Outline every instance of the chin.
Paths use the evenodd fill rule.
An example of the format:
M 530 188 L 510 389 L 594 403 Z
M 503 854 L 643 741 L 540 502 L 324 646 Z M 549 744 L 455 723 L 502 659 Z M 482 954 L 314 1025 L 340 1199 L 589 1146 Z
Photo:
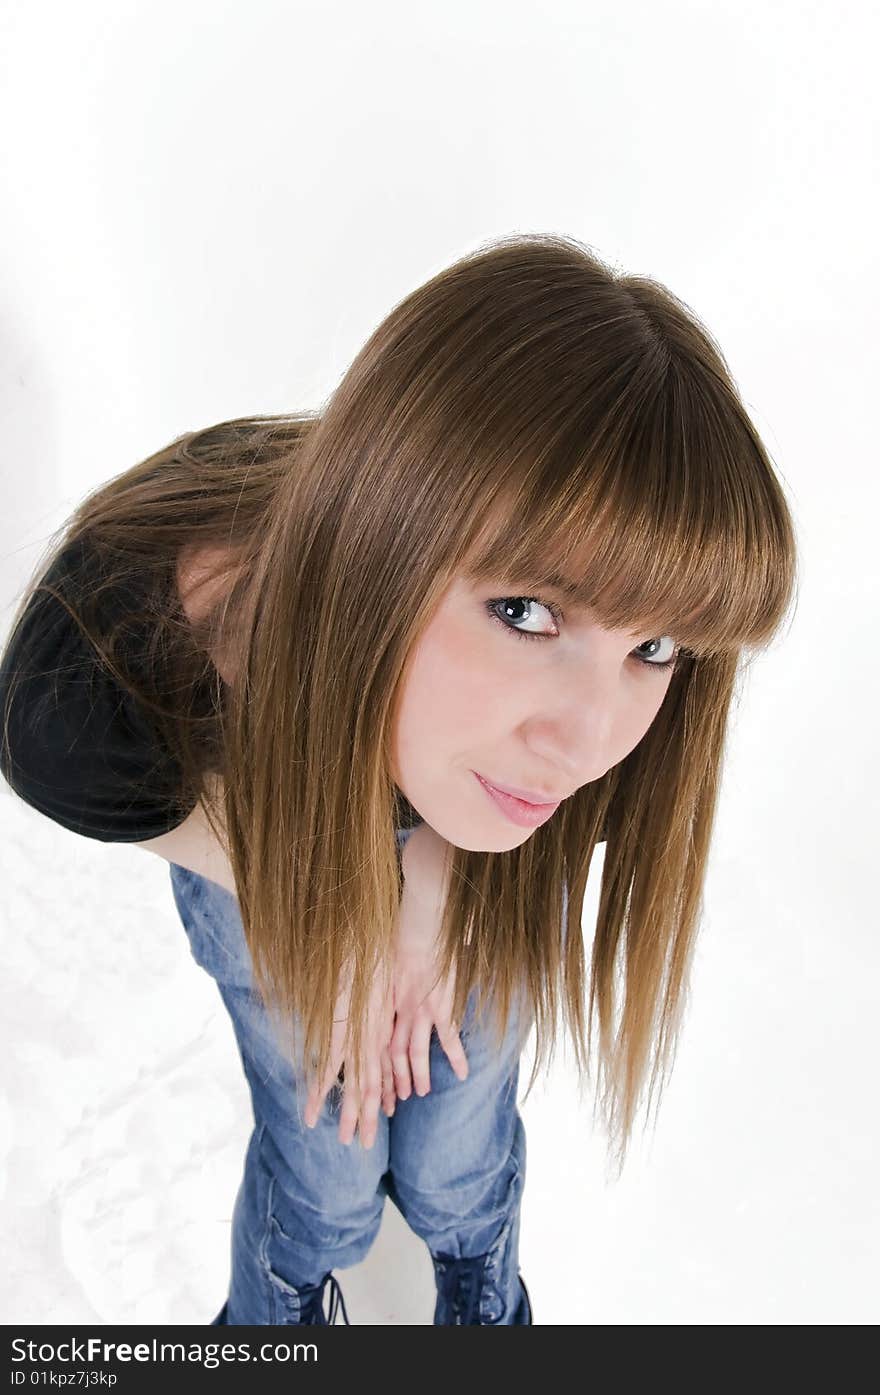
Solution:
M 474 838 L 465 839 L 457 836 L 446 840 L 454 846 L 465 851 L 501 853 L 511 851 L 525 843 L 535 830 L 522 830 L 519 837 L 514 829 L 511 836 L 505 841 L 497 836 L 489 841 L 489 835 L 485 834 Z

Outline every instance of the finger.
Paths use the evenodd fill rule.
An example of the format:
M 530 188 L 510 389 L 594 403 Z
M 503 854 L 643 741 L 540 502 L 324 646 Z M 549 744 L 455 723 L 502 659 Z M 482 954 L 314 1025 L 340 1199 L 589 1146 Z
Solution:
M 323 1109 L 326 1098 L 330 1090 L 336 1082 L 341 1066 L 341 1059 L 332 1059 L 321 1081 L 313 1080 L 310 1087 L 304 1112 L 304 1121 L 308 1127 L 314 1128 Z
M 378 1114 L 381 1098 L 381 1080 L 379 1062 L 374 1060 L 369 1070 L 365 1085 L 361 1092 L 358 1132 L 361 1144 L 366 1149 L 371 1148 L 375 1141 L 378 1125 Z
M 393 1002 L 389 988 L 381 972 L 377 968 L 372 985 L 368 1012 L 369 1042 L 363 1078 L 360 1082 L 361 1090 L 358 1136 L 363 1148 L 370 1149 L 374 1144 L 378 1129 L 378 1115 L 383 1102 L 387 1102 L 387 1087 L 383 1076 L 389 1038 L 391 1034 L 393 1019 Z
M 396 1093 L 393 1069 L 389 1047 L 386 1045 L 382 1050 L 383 1109 L 389 1119 L 393 1116 L 396 1102 Z
M 315 1078 L 310 1078 L 307 1099 L 303 1115 L 306 1126 L 310 1128 L 314 1127 L 318 1116 L 323 1106 L 324 1092 L 320 1082 Z
M 309 1096 L 313 1107 L 303 1114 L 308 1127 L 314 1127 L 330 1090 L 338 1083 L 342 1083 L 340 1077 L 346 1052 L 347 1039 L 347 1029 L 344 1021 L 335 1021 L 331 1031 L 330 1047 L 327 1068 L 323 1077 L 319 1084 L 313 1083 Z
M 334 1010 L 334 1016 L 331 1030 L 330 1047 L 327 1065 L 323 1078 L 319 1081 L 310 1075 L 309 1089 L 306 1107 L 304 1111 L 304 1121 L 308 1127 L 314 1128 L 330 1091 L 340 1080 L 345 1053 L 345 1044 L 347 1028 L 348 991 L 344 988 L 338 995 Z
M 398 1017 L 390 1044 L 390 1052 L 396 1092 L 399 1099 L 404 1100 L 409 1097 L 413 1090 L 409 1057 L 409 1045 L 412 1028 L 411 1019 Z
M 430 1091 L 429 1053 L 432 1024 L 430 1017 L 421 1015 L 416 1017 L 410 1039 L 409 1056 L 416 1095 L 423 1096 Z
M 347 1146 L 351 1144 L 353 1140 L 358 1119 L 360 1104 L 359 1092 L 355 1080 L 350 1080 L 343 1092 L 338 1133 L 339 1141 Z
M 437 1023 L 438 1037 L 450 1063 L 458 1078 L 463 1081 L 468 1077 L 468 1063 L 458 1030 L 454 1024 L 443 1024 Z

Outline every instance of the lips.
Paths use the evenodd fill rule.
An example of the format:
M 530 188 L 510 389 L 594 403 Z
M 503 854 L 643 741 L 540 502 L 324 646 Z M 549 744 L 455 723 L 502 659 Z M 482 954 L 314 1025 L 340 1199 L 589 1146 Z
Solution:
M 544 802 L 536 803 L 512 794 L 493 785 L 476 772 L 473 772 L 476 779 L 495 806 L 512 823 L 521 827 L 535 829 L 552 817 L 558 807 L 558 802 L 550 803 Z
M 488 777 L 480 776 L 486 782 L 502 792 L 538 807 L 544 807 L 558 804 L 566 796 L 551 797 L 518 787 L 508 786 L 493 780 L 489 780 Z

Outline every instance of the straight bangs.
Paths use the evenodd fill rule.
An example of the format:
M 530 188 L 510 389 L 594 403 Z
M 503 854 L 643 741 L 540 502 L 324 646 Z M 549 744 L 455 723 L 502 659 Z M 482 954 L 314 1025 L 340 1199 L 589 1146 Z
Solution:
M 732 395 L 720 404 L 708 399 L 670 366 L 663 381 L 647 400 L 635 390 L 624 394 L 600 420 L 571 420 L 570 429 L 525 461 L 510 444 L 506 459 L 516 461 L 462 568 L 471 583 L 506 581 L 526 593 L 557 595 L 561 602 L 585 611 L 604 628 L 629 631 L 638 639 L 670 634 L 692 658 L 723 656 L 768 645 L 787 609 L 795 580 L 788 514 L 760 442 Z

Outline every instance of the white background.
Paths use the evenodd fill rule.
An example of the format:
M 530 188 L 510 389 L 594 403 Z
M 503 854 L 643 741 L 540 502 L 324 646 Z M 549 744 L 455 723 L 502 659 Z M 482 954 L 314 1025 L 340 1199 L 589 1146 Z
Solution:
M 682 1047 L 653 1132 L 637 1138 L 622 1182 L 610 1183 L 588 1102 L 578 1102 L 570 1051 L 523 1105 L 529 1147 L 520 1257 L 539 1324 L 848 1324 L 877 1322 L 877 782 L 877 305 L 876 22 L 871 5 L 734 0 L 706 3 L 323 3 L 7 0 L 0 11 L 0 277 L 3 507 L 0 522 L 2 634 L 46 539 L 89 490 L 186 430 L 242 414 L 317 407 L 393 303 L 478 243 L 515 230 L 570 233 L 617 267 L 656 276 L 693 307 L 717 337 L 780 475 L 799 528 L 801 588 L 794 624 L 753 668 L 736 710 Z M 2 1320 L 7 1323 L 209 1323 L 226 1296 L 230 1216 L 252 1120 L 230 1021 L 213 983 L 193 962 L 172 900 L 167 863 L 135 849 L 78 838 L 36 813 L 0 782 L 2 909 Z M 374 1250 L 340 1277 L 352 1323 L 431 1323 L 435 1290 L 428 1253 L 389 1203 Z

